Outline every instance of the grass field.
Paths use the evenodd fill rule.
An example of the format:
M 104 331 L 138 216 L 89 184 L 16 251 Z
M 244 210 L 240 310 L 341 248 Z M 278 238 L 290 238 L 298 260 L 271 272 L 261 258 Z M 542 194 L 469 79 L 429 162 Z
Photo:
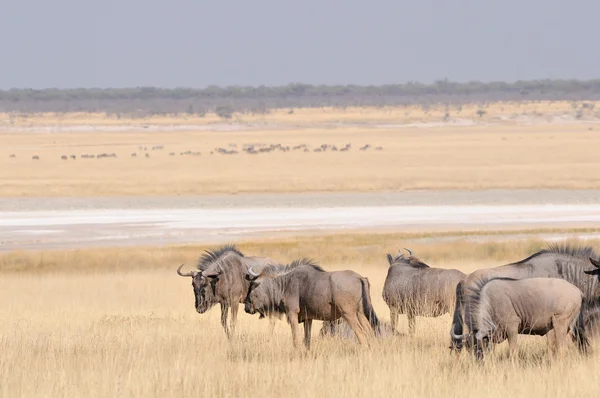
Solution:
M 539 114 L 541 119 L 572 113 L 570 103 L 536 104 L 491 104 L 486 115 L 470 124 L 432 124 L 441 108 L 425 112 L 419 108 L 312 109 L 296 110 L 294 114 L 281 111 L 263 116 L 243 115 L 226 125 L 211 116 L 193 119 L 183 117 L 116 120 L 102 115 L 41 115 L 18 119 L 10 125 L 7 114 L 0 125 L 0 196 L 58 196 L 232 194 L 246 192 L 391 191 L 419 189 L 556 188 L 600 188 L 600 159 L 596 149 L 600 143 L 600 135 L 595 121 L 569 119 L 560 123 L 527 124 L 501 119 L 501 115 Z M 297 151 L 250 154 L 240 151 L 244 144 L 278 144 L 291 147 L 304 144 L 311 148 L 309 152 Z M 314 148 L 326 144 L 342 147 L 348 143 L 353 144 L 350 151 L 313 152 Z M 115 153 L 116 158 L 80 159 L 81 154 Z M 239 154 L 225 155 L 214 152 L 217 147 L 232 149 L 236 144 Z M 61 131 L 58 127 L 76 126 L 92 126 L 87 131 Z M 476 106 L 461 109 L 471 121 Z M 383 147 L 381 151 L 358 149 L 366 144 Z M 134 126 L 132 131 L 109 131 L 117 126 Z M 143 125 L 162 126 L 162 130 L 144 130 Z M 77 155 L 77 160 L 61 160 L 61 156 Z M 177 130 L 180 125 L 194 125 L 191 130 Z M 200 156 L 180 154 L 187 151 L 201 152 Z M 164 146 L 164 150 L 151 151 L 151 146 Z M 43 129 L 53 125 L 52 133 Z
M 270 335 L 269 322 L 240 312 L 237 337 L 228 342 L 220 326 L 218 307 L 201 316 L 196 313 L 190 280 L 177 276 L 174 269 L 183 262 L 190 268 L 206 246 L 170 246 L 16 252 L 0 253 L 0 396 L 44 397 L 319 396 L 532 397 L 597 396 L 596 370 L 600 362 L 598 349 L 589 358 L 581 358 L 572 347 L 564 361 L 548 362 L 545 338 L 522 337 L 518 361 L 506 359 L 506 342 L 481 366 L 464 354 L 458 358 L 448 352 L 450 316 L 417 320 L 417 336 L 408 338 L 406 319 L 400 319 L 402 335 L 380 339 L 369 349 L 352 342 L 318 337 L 319 321 L 313 331 L 313 347 L 309 353 L 292 350 L 290 328 L 281 320 Z M 233 121 L 223 122 L 214 115 L 154 117 L 145 119 L 114 118 L 99 114 L 35 115 L 0 114 L 0 197 L 205 194 L 250 192 L 373 191 L 421 189 L 548 188 L 600 188 L 598 145 L 600 140 L 592 106 L 578 119 L 573 117 L 576 108 L 569 102 L 510 104 L 506 103 L 448 107 L 441 105 L 426 107 L 281 110 L 264 115 L 234 115 Z M 381 294 L 388 266 L 385 255 L 406 246 L 429 265 L 470 271 L 521 259 L 546 246 L 531 233 L 531 240 L 474 242 L 455 234 L 456 241 L 444 242 L 434 233 L 336 233 L 240 242 L 240 249 L 250 255 L 266 255 L 286 262 L 302 256 L 314 257 L 327 270 L 352 269 L 369 278 L 374 307 L 382 320 L 390 318 Z M 308 145 L 312 150 L 231 155 L 209 154 L 217 147 L 230 148 L 257 144 Z M 350 152 L 313 152 L 321 144 L 342 145 L 353 144 Z M 115 153 L 117 158 L 81 159 L 81 154 Z M 383 147 L 382 151 L 358 151 L 364 144 Z M 200 156 L 180 155 L 184 151 L 202 152 Z M 597 232 L 597 228 L 578 229 L 578 233 Z M 600 240 L 585 241 L 598 248 Z M 78 159 L 60 160 L 74 153 Z M 165 150 L 150 150 L 160 144 Z
M 240 312 L 238 334 L 234 341 L 228 343 L 220 326 L 218 307 L 201 316 L 194 311 L 191 282 L 176 275 L 175 268 L 181 262 L 192 263 L 203 247 L 92 249 L 38 253 L 13 253 L 0 256 L 0 301 L 0 373 L 4 376 L 0 388 L 0 396 L 82 396 L 91 397 L 124 396 L 166 397 L 185 396 L 389 396 L 393 394 L 404 396 L 490 397 L 523 396 L 594 396 L 598 392 L 594 382 L 600 357 L 597 353 L 581 359 L 572 347 L 564 361 L 548 362 L 545 338 L 525 337 L 520 340 L 520 358 L 513 363 L 506 358 L 506 343 L 481 367 L 465 355 L 457 358 L 448 351 L 450 315 L 432 319 L 417 319 L 417 337 L 406 337 L 406 322 L 404 316 L 400 325 L 403 335 L 381 339 L 371 348 L 358 347 L 354 342 L 318 338 L 319 321 L 313 333 L 313 347 L 310 353 L 294 352 L 291 346 L 291 334 L 285 322 L 278 322 L 273 334 L 269 334 L 269 322 Z M 248 254 L 263 254 L 286 261 L 303 255 L 315 257 L 327 269 L 353 269 L 369 278 L 374 306 L 381 319 L 389 319 L 387 308 L 380 295 L 388 266 L 384 255 L 404 244 L 394 236 L 341 235 L 268 242 L 242 242 L 239 247 Z M 414 252 L 433 266 L 454 267 L 467 271 L 520 259 L 545 245 L 540 241 L 528 240 L 518 243 L 474 243 L 468 242 L 410 245 Z

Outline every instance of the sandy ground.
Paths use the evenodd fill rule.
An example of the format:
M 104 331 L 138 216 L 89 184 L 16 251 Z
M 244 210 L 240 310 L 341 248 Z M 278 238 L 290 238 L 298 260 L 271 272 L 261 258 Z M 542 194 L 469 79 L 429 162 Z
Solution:
M 439 231 L 458 231 L 513 230 L 520 229 L 596 227 L 600 225 L 600 191 L 536 190 L 509 191 L 495 190 L 472 192 L 421 192 L 358 194 L 248 195 L 193 197 L 109 198 L 50 198 L 0 199 L 0 251 L 39 249 L 73 248 L 92 246 L 157 245 L 183 243 L 208 243 L 237 240 L 256 236 L 271 237 L 277 234 L 343 230 Z

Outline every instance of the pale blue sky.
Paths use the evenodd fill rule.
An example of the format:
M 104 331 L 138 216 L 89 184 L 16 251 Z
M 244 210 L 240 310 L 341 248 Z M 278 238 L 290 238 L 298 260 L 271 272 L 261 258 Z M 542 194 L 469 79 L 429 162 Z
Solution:
M 592 0 L 412 0 L 329 1 L 325 0 L 279 1 L 245 0 L 215 1 L 191 0 L 1 0 L 0 25 L 0 89 L 19 88 L 125 87 L 142 86 L 176 87 L 180 86 L 201 88 L 210 85 L 278 85 L 296 82 L 315 84 L 379 84 L 417 81 L 426 83 L 445 78 L 455 81 L 479 80 L 484 81 L 553 78 L 600 78 L 599 24 L 600 2 Z

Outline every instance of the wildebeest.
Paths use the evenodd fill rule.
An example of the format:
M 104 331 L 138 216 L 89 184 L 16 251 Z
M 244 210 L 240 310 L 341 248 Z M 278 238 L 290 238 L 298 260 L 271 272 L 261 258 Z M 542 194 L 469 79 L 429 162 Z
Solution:
M 352 271 L 327 272 L 313 261 L 304 258 L 295 261 L 288 265 L 288 272 L 271 277 L 267 275 L 262 277 L 263 271 L 257 272 L 251 267 L 248 272 L 253 281 L 245 301 L 245 311 L 250 314 L 258 313 L 264 316 L 275 312 L 284 313 L 291 328 L 294 347 L 300 346 L 299 323 L 304 323 L 304 344 L 308 350 L 310 347 L 312 320 L 333 321 L 342 316 L 350 326 L 361 344 L 367 343 L 379 326 L 379 321 L 372 307 L 369 280 Z
M 405 249 L 410 254 L 406 258 L 399 250 L 399 255 L 394 258 L 391 254 L 387 254 L 387 258 L 390 265 L 383 289 L 383 298 L 390 309 L 391 326 L 393 331 L 396 331 L 397 320 L 399 314 L 406 314 L 408 319 L 409 333 L 414 335 L 415 329 L 415 316 L 438 317 L 453 310 L 454 302 L 454 297 L 457 284 L 466 277 L 464 273 L 455 269 L 432 268 L 413 255 L 409 249 Z
M 218 303 L 221 307 L 221 323 L 228 338 L 231 338 L 235 330 L 239 304 L 243 303 L 251 283 L 246 277 L 248 273 L 248 268 L 252 266 L 260 266 L 279 263 L 274 260 L 266 257 L 254 257 L 246 256 L 233 245 L 225 245 L 217 249 L 205 251 L 198 261 L 197 270 L 186 273 L 181 272 L 182 264 L 176 272 L 181 276 L 192 277 L 192 284 L 195 296 L 195 307 L 198 313 L 203 314 L 214 305 Z M 228 328 L 227 321 L 228 311 L 231 307 L 231 324 Z
M 561 352 L 571 331 L 576 338 L 580 352 L 586 352 L 588 344 L 584 328 L 582 308 L 584 298 L 580 289 L 563 279 L 553 278 L 533 278 L 517 279 L 498 277 L 477 280 L 475 286 L 470 287 L 470 300 L 465 309 L 465 317 L 467 324 L 471 325 L 474 339 L 474 352 L 477 359 L 483 359 L 484 345 L 500 343 L 508 339 L 510 357 L 516 355 L 518 334 L 525 334 L 542 336 L 547 335 L 549 354 Z
M 515 279 L 521 279 L 539 277 L 564 279 L 579 288 L 585 296 L 584 315 L 600 304 L 600 281 L 596 278 L 591 278 L 584 273 L 594 269 L 589 259 L 599 257 L 590 246 L 577 246 L 552 244 L 546 249 L 540 251 L 518 262 L 492 268 L 478 270 L 470 274 L 456 286 L 455 305 L 451 330 L 451 348 L 458 350 L 463 348 L 463 308 L 469 302 L 472 290 L 479 280 L 500 277 L 505 277 Z M 466 334 L 468 347 L 472 347 L 473 339 L 472 334 Z M 472 330 L 471 326 L 467 324 L 468 329 Z
M 590 307 L 592 306 L 587 305 L 584 312 L 584 318 L 586 333 L 589 336 L 593 339 L 600 338 L 600 306 Z M 584 271 L 586 274 L 600 276 L 600 261 L 594 260 L 592 257 L 588 260 L 597 268 L 589 271 Z

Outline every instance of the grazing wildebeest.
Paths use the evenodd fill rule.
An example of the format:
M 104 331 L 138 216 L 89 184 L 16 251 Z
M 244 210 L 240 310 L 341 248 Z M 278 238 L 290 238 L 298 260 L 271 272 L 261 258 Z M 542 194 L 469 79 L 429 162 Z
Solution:
M 406 314 L 408 319 L 409 331 L 411 335 L 415 332 L 415 316 L 437 317 L 451 311 L 454 306 L 454 297 L 457 284 L 466 277 L 464 273 L 455 269 L 432 268 L 413 255 L 409 249 L 405 249 L 410 256 L 406 257 L 399 251 L 399 255 L 394 258 L 391 254 L 387 254 L 387 258 L 390 265 L 383 289 L 383 298 L 390 309 L 391 324 L 392 330 L 396 331 L 397 320 L 399 314 Z
M 40 159 L 39 156 L 36 155 L 31 158 L 34 160 L 39 160 Z
M 62 155 L 61 158 L 63 160 L 68 160 L 68 157 L 66 155 Z
M 251 267 L 248 272 L 253 281 L 245 301 L 245 311 L 250 314 L 258 313 L 264 316 L 271 313 L 278 312 L 286 315 L 291 328 L 294 347 L 300 347 L 299 323 L 304 322 L 304 344 L 308 350 L 310 346 L 312 320 L 334 321 L 342 316 L 349 324 L 361 344 L 367 343 L 369 338 L 379 329 L 379 322 L 371 304 L 369 280 L 352 271 L 327 272 L 310 259 L 299 259 L 288 265 L 289 272 L 270 277 L 257 272 Z
M 586 333 L 589 336 L 593 339 L 596 339 L 600 337 L 600 306 L 590 307 L 592 306 L 587 305 L 584 312 L 584 318 Z M 586 274 L 600 276 L 600 261 L 594 260 L 593 258 L 589 258 L 590 262 L 597 268 L 589 271 L 584 271 Z
M 181 273 L 182 264 L 176 272 L 181 276 L 192 277 L 192 284 L 195 296 L 195 306 L 198 313 L 203 314 L 218 302 L 221 307 L 221 323 L 228 338 L 232 337 L 235 329 L 239 304 L 243 303 L 251 283 L 246 277 L 248 273 L 248 268 L 252 266 L 259 266 L 271 264 L 279 264 L 275 260 L 264 257 L 254 257 L 246 256 L 233 245 L 226 245 L 214 250 L 206 250 L 199 260 L 197 266 L 198 270 L 187 273 Z M 228 328 L 227 321 L 228 311 L 231 307 L 231 324 Z
M 484 347 L 489 343 L 498 344 L 508 339 L 510 357 L 516 355 L 518 334 L 548 336 L 548 350 L 550 355 L 562 351 L 570 333 L 574 334 L 581 352 L 587 352 L 588 342 L 585 333 L 582 308 L 584 297 L 580 289 L 563 279 L 553 278 L 534 278 L 516 279 L 500 277 L 493 277 L 489 279 L 479 279 L 474 286 L 470 286 L 470 299 L 465 308 L 465 317 L 467 324 L 471 325 L 474 339 L 474 352 L 477 359 L 483 359 Z
M 463 339 L 466 338 L 467 348 L 473 347 L 473 334 L 463 333 L 464 320 L 463 315 L 463 308 L 469 302 L 473 287 L 482 279 L 489 279 L 497 277 L 505 277 L 515 279 L 521 279 L 539 277 L 564 279 L 579 288 L 585 296 L 584 319 L 587 312 L 592 310 L 600 304 L 600 281 L 596 278 L 590 278 L 584 273 L 593 269 L 589 259 L 599 257 L 590 246 L 577 246 L 552 244 L 546 249 L 540 251 L 518 262 L 492 268 L 476 270 L 456 285 L 455 306 L 451 330 L 451 348 L 457 350 L 463 349 Z M 471 332 L 473 327 L 467 323 L 467 327 Z

